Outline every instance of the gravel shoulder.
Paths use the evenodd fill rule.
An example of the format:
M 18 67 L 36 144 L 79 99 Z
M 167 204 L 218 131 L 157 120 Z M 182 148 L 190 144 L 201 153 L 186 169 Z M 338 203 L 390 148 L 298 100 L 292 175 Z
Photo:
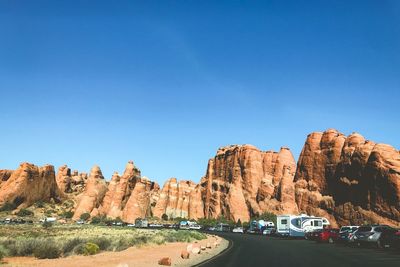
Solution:
M 64 258 L 52 259 L 37 259 L 33 257 L 14 257 L 4 258 L 2 266 L 25 267 L 29 266 L 52 267 L 54 266 L 61 267 L 79 266 L 84 267 L 100 266 L 109 267 L 143 267 L 158 266 L 158 260 L 164 257 L 170 257 L 172 261 L 172 266 L 187 267 L 198 264 L 219 254 L 228 247 L 229 242 L 221 237 L 211 235 L 207 235 L 207 239 L 198 241 L 191 243 L 169 243 L 162 245 L 149 245 L 141 247 L 132 247 L 120 252 L 104 252 L 91 256 L 72 256 Z M 187 250 L 188 245 L 199 246 L 206 246 L 208 242 L 213 247 L 202 250 L 200 254 L 196 254 L 190 253 L 189 259 L 181 259 L 181 253 L 183 250 Z

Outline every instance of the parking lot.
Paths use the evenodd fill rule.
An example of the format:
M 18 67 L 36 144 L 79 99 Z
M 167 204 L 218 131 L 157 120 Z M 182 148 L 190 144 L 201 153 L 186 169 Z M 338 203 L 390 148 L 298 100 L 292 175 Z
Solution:
M 338 244 L 325 244 L 299 239 L 291 239 L 257 235 L 225 233 L 219 233 L 217 234 L 231 241 L 231 247 L 218 257 L 201 265 L 205 267 L 230 266 L 317 266 L 321 267 L 334 266 L 400 266 L 400 253 L 390 250 L 383 250 L 368 248 L 359 248 Z

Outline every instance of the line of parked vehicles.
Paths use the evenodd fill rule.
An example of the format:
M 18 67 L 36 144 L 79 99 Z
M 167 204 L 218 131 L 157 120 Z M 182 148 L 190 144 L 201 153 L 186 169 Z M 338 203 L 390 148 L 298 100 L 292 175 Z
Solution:
M 281 215 L 277 216 L 277 225 L 276 229 L 273 222 L 255 221 L 251 222 L 249 229 L 245 229 L 238 227 L 232 229 L 232 233 L 245 233 L 271 235 L 296 238 L 303 238 L 307 240 L 311 240 L 323 243 L 339 243 L 360 246 L 370 245 L 379 248 L 391 248 L 400 249 L 400 229 L 393 228 L 387 225 L 381 225 L 343 226 L 339 229 L 331 228 L 329 220 L 323 217 L 319 217 L 309 216 L 304 213 L 299 215 Z M 211 230 L 223 231 L 220 225 Z

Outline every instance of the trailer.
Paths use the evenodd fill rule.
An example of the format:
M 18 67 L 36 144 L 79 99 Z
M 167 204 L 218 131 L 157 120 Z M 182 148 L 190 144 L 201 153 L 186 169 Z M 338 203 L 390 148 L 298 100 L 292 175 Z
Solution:
M 323 229 L 330 225 L 328 219 L 321 217 L 310 216 L 305 214 L 298 215 L 281 215 L 277 216 L 277 233 L 283 236 L 300 237 L 304 237 L 306 232 L 310 232 L 316 230 Z

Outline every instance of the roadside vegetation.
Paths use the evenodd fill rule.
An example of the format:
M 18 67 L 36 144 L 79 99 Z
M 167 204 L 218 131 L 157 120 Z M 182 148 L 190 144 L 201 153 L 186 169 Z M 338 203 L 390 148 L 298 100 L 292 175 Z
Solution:
M 78 226 L 74 225 L 56 225 L 49 227 L 45 227 L 38 225 L 33 226 L 21 225 L 11 225 L 0 227 L 0 258 L 7 256 L 34 256 L 41 259 L 46 258 L 53 258 L 64 257 L 72 255 L 93 255 L 103 251 L 121 251 L 133 246 L 138 247 L 148 244 L 155 244 L 160 245 L 169 242 L 190 242 L 197 240 L 205 239 L 207 235 L 195 231 L 159 230 L 149 230 L 130 228 L 89 225 Z

